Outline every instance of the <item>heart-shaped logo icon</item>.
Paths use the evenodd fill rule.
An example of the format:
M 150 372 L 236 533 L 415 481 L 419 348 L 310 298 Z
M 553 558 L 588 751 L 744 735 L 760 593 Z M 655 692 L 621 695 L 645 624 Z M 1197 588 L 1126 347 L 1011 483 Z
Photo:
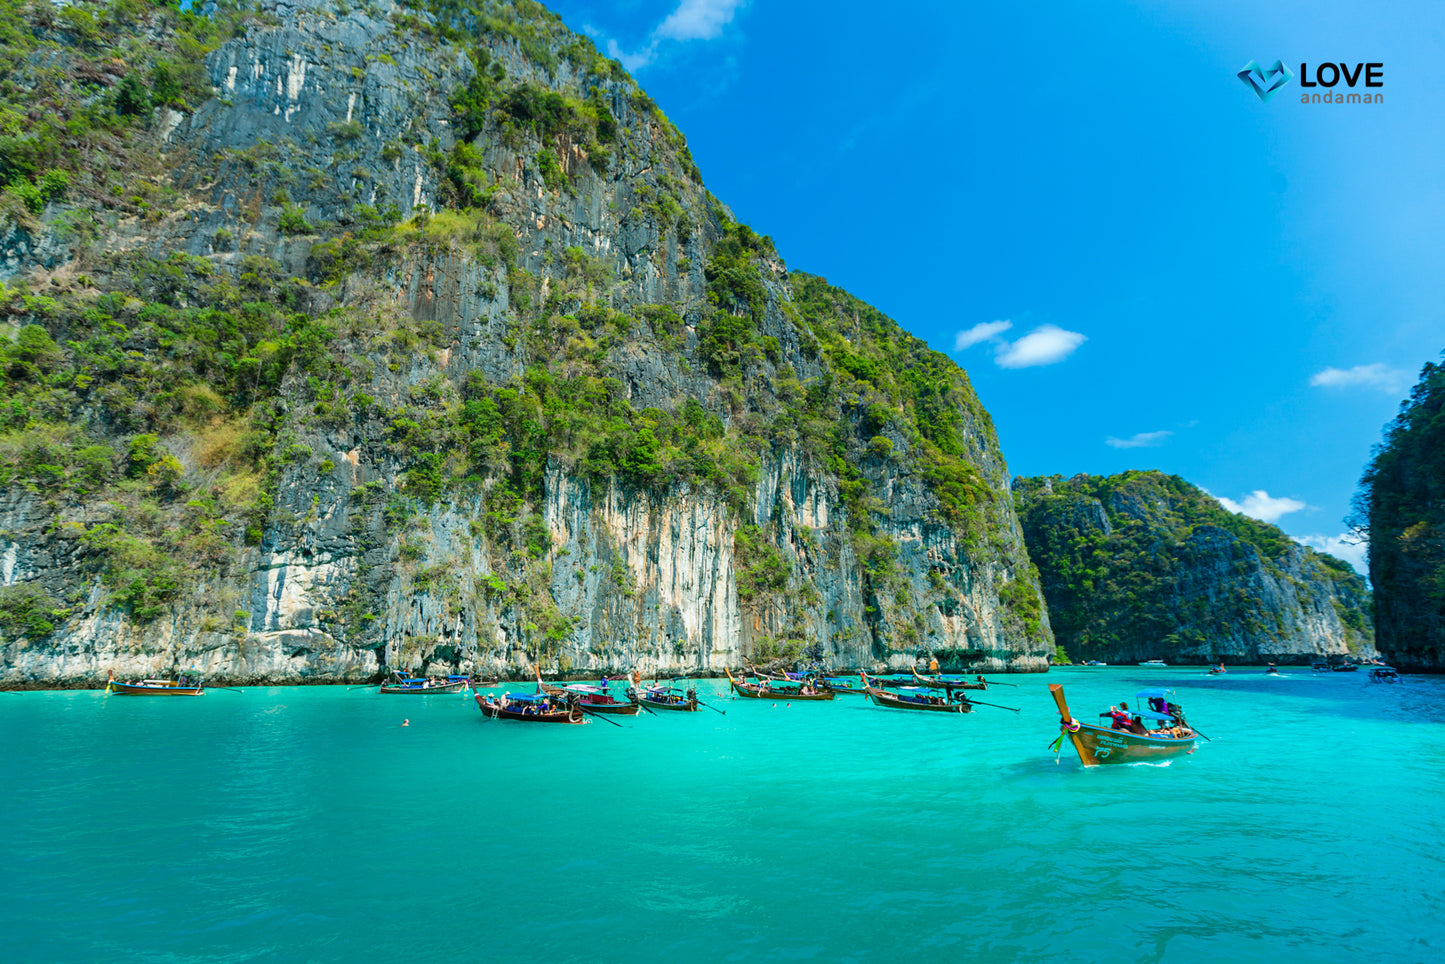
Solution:
M 1267 69 L 1261 67 L 1252 59 L 1237 75 L 1244 83 L 1253 89 L 1261 101 L 1266 102 L 1295 75 L 1280 60 L 1276 60 L 1272 66 Z

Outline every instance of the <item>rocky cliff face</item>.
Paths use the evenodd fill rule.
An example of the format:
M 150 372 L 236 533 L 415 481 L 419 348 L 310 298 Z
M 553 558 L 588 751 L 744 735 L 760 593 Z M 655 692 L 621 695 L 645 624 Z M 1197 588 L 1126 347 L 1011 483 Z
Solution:
M 1395 420 L 1386 428 L 1385 439 L 1365 473 L 1355 507 L 1360 521 L 1368 526 L 1370 574 L 1375 587 L 1377 647 L 1392 664 L 1407 671 L 1445 672 L 1445 365 L 1427 362 L 1415 387 Z
M 413 671 L 711 672 L 753 658 L 809 653 L 843 666 L 909 663 L 926 652 L 951 665 L 1041 670 L 1053 643 L 991 425 L 961 371 L 876 311 L 816 278 L 789 271 L 775 250 L 706 191 L 681 135 L 623 71 L 535 4 L 340 5 L 306 0 L 266 4 L 258 15 L 212 8 L 207 19 L 156 7 L 129 21 L 102 7 L 84 39 L 42 10 L 22 23 L 33 49 L 11 58 L 10 90 L 48 98 L 57 117 L 102 117 L 111 158 L 8 141 L 9 209 L 0 294 L 7 320 L 0 513 L 0 663 L 6 684 L 82 684 L 182 667 L 237 681 L 353 681 L 396 667 Z M 125 49 L 128 61 L 98 74 L 92 66 Z
M 1342 562 L 1292 542 L 1277 528 L 1229 513 L 1207 494 L 1178 478 L 1155 472 L 1133 472 L 1105 478 L 1087 476 L 1020 479 L 1014 483 L 1030 554 L 1039 567 L 1057 639 L 1071 659 L 1125 663 L 1161 657 L 1169 662 L 1306 663 L 1317 657 L 1373 652 L 1369 596 L 1363 579 Z

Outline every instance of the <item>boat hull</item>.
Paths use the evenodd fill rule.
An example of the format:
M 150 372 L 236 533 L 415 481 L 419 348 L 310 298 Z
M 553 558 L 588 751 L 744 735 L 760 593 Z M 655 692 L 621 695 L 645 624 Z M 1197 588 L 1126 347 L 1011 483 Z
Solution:
M 204 686 L 170 686 L 124 683 L 112 681 L 108 685 L 108 691 L 120 695 L 157 696 L 198 696 L 204 694 Z
M 632 702 L 623 702 L 615 700 L 608 702 L 593 702 L 586 699 L 577 700 L 577 705 L 586 712 L 604 714 L 629 716 L 638 714 L 641 709 L 639 704 Z
M 696 700 L 685 700 L 678 702 L 666 702 L 650 700 L 645 698 L 639 697 L 640 704 L 653 709 L 686 712 L 700 712 L 700 706 Z
M 461 692 L 469 685 L 467 681 L 458 681 L 422 687 L 418 686 L 381 685 L 380 693 L 390 695 L 428 695 L 451 694 Z
M 971 712 L 972 706 L 966 702 L 943 703 L 917 702 L 897 697 L 880 688 L 870 687 L 866 691 L 867 696 L 876 705 L 888 708 L 939 712 L 960 713 Z

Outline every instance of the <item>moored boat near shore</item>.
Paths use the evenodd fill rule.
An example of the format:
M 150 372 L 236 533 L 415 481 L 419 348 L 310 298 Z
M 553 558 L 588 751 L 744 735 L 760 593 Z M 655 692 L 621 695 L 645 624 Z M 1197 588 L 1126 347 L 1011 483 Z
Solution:
M 538 685 L 542 692 L 555 697 L 574 698 L 583 711 L 615 715 L 637 715 L 642 708 L 636 699 L 618 700 L 610 695 L 603 687 L 577 683 L 560 686 L 544 682 L 538 669 Z
M 922 686 L 937 689 L 960 690 L 988 690 L 988 681 L 982 676 L 978 674 L 972 682 L 962 677 L 952 677 L 940 675 L 926 676 L 919 674 L 915 668 L 912 673 L 916 683 Z
M 1083 766 L 1088 767 L 1104 764 L 1155 762 L 1193 753 L 1200 735 L 1186 724 L 1180 709 L 1167 701 L 1168 690 L 1158 689 L 1141 691 L 1135 698 L 1149 703 L 1151 709 L 1137 709 L 1131 715 L 1136 726 L 1143 719 L 1159 724 L 1159 729 L 1147 731 L 1140 724 L 1137 730 L 1119 729 L 1081 721 L 1073 718 L 1065 701 L 1062 684 L 1048 684 L 1060 714 L 1061 732 L 1055 748 L 1066 738 L 1074 745 Z M 1154 707 L 1163 707 L 1163 713 Z
M 690 687 L 685 690 L 676 686 L 664 686 L 658 682 L 648 688 L 640 690 L 629 688 L 628 695 L 638 701 L 641 705 L 654 709 L 687 712 L 700 712 L 700 705 L 695 689 Z
M 826 701 L 835 699 L 835 691 L 831 689 L 814 690 L 806 681 L 799 683 L 789 683 L 762 678 L 757 684 L 751 684 L 734 678 L 729 670 L 725 669 L 726 675 L 736 695 L 743 698 L 760 699 L 779 699 L 803 701 Z
M 499 695 L 477 693 L 475 699 L 483 715 L 492 719 L 544 723 L 582 724 L 587 722 L 585 713 L 579 706 L 564 699 L 546 694 L 507 693 Z
M 148 678 L 138 682 L 126 683 L 115 680 L 112 673 L 107 682 L 106 692 L 121 695 L 192 696 L 202 695 L 205 689 L 204 680 L 183 674 L 173 678 Z
M 383 694 L 432 695 L 456 693 L 469 687 L 469 676 L 450 676 L 444 679 L 420 678 L 412 678 L 396 672 L 394 681 L 381 683 L 379 692 Z
M 958 693 L 956 697 L 951 690 L 942 697 L 922 687 L 906 687 L 890 690 L 868 685 L 869 677 L 862 673 L 867 697 L 876 705 L 887 708 L 954 713 L 958 714 L 972 712 L 972 706 L 964 694 Z

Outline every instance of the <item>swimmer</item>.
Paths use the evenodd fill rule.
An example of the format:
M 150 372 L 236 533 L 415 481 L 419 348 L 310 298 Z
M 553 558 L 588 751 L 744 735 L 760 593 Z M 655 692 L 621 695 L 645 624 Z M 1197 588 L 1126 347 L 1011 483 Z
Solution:
M 401 727 L 409 727 L 409 719 L 404 719 L 402 724 L 398 725 Z

